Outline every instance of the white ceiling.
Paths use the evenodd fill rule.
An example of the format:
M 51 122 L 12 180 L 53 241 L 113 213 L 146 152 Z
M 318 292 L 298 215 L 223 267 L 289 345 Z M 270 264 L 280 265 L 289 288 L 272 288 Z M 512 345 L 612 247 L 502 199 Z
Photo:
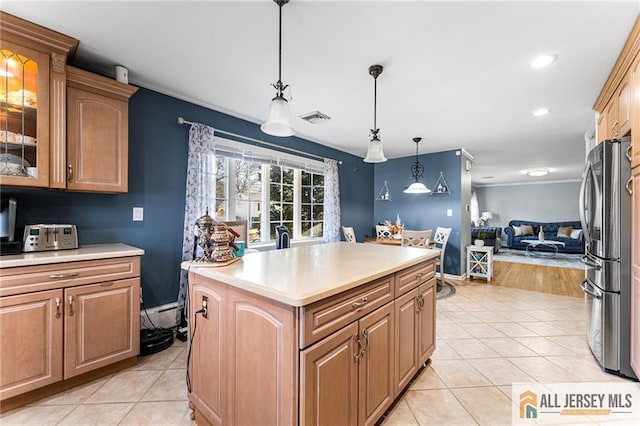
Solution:
M 472 176 L 475 185 L 580 179 L 584 155 L 584 133 L 594 122 L 592 107 L 640 11 L 640 1 L 501 2 L 365 1 L 322 1 L 294 0 L 283 7 L 283 82 L 291 85 L 293 122 L 297 136 L 364 157 L 373 120 L 373 79 L 368 73 L 368 66 L 381 63 L 385 70 L 378 79 L 377 123 L 388 159 L 414 155 L 413 137 L 421 135 L 420 153 L 464 148 L 475 157 Z M 129 82 L 261 124 L 266 117 L 269 103 L 275 92 L 270 84 L 277 80 L 278 8 L 272 0 L 246 1 L 124 1 L 120 2 L 64 1 L 33 2 L 3 0 L 2 10 L 81 40 L 76 61 L 113 73 L 116 63 L 129 68 Z M 528 64 L 540 53 L 557 53 L 559 60 L 547 68 L 534 70 Z M 333 119 L 314 126 L 297 117 L 317 109 Z M 553 172 L 544 178 L 529 178 L 522 171 L 536 167 L 549 167 Z M 543 106 L 552 111 L 545 117 L 532 117 L 532 111 Z

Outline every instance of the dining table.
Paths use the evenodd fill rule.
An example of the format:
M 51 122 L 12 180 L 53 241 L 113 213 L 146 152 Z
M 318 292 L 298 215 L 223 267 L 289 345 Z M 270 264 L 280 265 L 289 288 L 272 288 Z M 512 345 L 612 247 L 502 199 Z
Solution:
M 402 246 L 402 239 L 388 238 L 365 237 L 363 241 L 365 243 L 380 244 L 387 245 Z M 435 241 L 430 239 L 429 244 L 429 248 L 435 248 Z

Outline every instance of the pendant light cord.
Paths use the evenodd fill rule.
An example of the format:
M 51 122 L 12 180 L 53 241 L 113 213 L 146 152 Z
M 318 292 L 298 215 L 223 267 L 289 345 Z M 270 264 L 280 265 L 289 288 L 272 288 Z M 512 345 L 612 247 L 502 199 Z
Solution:
M 281 73 L 282 64 L 281 66 L 282 58 L 282 10 L 283 4 L 281 1 L 279 4 L 279 68 L 278 85 L 280 89 L 279 90 L 283 89 L 282 88 Z M 282 94 L 281 92 L 280 95 Z
M 377 77 L 378 76 L 374 77 L 374 132 L 376 132 L 377 128 L 376 121 L 377 101 Z

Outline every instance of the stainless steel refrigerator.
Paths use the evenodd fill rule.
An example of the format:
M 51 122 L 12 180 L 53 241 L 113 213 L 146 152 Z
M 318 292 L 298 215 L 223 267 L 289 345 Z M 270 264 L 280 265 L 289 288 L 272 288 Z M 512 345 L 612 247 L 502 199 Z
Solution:
M 630 366 L 631 238 L 631 189 L 631 172 L 629 152 L 630 137 L 608 140 L 599 144 L 589 153 L 583 175 L 580 193 L 580 214 L 585 240 L 586 248 L 583 261 L 586 265 L 586 277 L 580 285 L 587 297 L 587 340 L 593 355 L 602 367 L 610 372 L 629 377 L 636 378 Z

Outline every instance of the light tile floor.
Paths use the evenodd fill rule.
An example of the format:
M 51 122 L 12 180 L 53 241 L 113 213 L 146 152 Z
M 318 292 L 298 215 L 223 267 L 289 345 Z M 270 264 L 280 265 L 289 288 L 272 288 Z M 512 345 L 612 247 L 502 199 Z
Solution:
M 428 367 L 422 371 L 383 422 L 385 426 L 400 425 L 492 425 L 511 424 L 511 384 L 517 382 L 580 382 L 625 381 L 620 378 L 603 372 L 595 362 L 585 341 L 585 308 L 583 299 L 480 284 L 457 287 L 456 295 L 437 301 L 437 348 Z M 160 353 L 141 358 L 135 367 L 59 394 L 4 414 L 0 419 L 1 425 L 74 425 L 192 425 L 186 396 L 185 375 L 187 351 L 186 344 L 176 341 L 175 345 Z

